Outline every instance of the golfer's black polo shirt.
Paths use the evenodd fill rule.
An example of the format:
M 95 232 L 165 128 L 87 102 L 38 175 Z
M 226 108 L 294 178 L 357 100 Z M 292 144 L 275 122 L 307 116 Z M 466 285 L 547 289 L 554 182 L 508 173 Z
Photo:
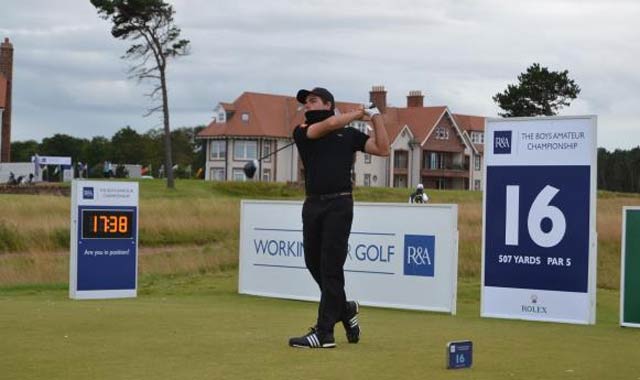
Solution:
M 305 180 L 305 190 L 307 195 L 316 195 L 348 192 L 352 191 L 351 172 L 355 151 L 364 151 L 365 144 L 369 136 L 351 127 L 336 130 L 318 139 L 308 139 L 307 134 L 307 128 L 298 127 L 294 129 L 293 136 L 304 166 Z

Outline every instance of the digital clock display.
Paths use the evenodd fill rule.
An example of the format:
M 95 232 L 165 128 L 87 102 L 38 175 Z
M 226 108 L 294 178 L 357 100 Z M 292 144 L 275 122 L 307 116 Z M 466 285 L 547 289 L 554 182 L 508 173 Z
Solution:
M 123 239 L 132 238 L 133 232 L 133 211 L 125 210 L 82 210 L 82 239 Z

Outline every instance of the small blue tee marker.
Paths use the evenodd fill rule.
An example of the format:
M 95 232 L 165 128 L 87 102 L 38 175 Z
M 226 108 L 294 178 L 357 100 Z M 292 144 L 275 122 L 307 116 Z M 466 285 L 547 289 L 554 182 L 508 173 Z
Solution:
M 472 359 L 473 345 L 471 341 L 467 340 L 463 340 L 459 341 L 452 341 L 447 343 L 446 348 L 447 369 L 453 369 L 470 368 L 472 364 Z

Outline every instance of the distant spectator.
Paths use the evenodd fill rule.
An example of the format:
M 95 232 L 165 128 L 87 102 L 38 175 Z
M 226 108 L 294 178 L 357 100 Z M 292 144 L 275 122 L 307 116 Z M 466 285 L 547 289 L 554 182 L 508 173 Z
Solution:
M 429 198 L 425 192 L 424 193 L 424 188 L 423 184 L 418 184 L 416 188 L 416 191 L 411 194 L 409 199 L 409 203 L 427 203 L 429 199 Z

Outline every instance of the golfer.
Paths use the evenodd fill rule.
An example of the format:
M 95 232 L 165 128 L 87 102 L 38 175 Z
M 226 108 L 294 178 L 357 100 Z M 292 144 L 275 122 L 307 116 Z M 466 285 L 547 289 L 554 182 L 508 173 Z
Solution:
M 358 323 L 358 304 L 354 301 L 347 302 L 344 287 L 345 283 L 343 267 L 347 256 L 347 247 L 353 216 L 353 207 L 351 173 L 356 150 L 380 156 L 389 156 L 389 141 L 382 117 L 376 108 L 362 108 L 336 116 L 334 96 L 326 89 L 317 87 L 311 90 L 302 89 L 297 94 L 297 101 L 304 105 L 305 123 L 296 127 L 292 134 L 304 167 L 306 198 L 302 209 L 304 251 L 306 266 L 319 287 L 321 292 L 316 325 L 305 335 L 289 339 L 289 345 L 293 347 L 314 348 L 335 348 L 334 325 L 340 321 L 344 324 L 349 343 L 357 343 L 360 338 L 360 327 Z M 373 138 L 353 128 L 345 128 L 351 121 L 370 118 L 374 126 Z

